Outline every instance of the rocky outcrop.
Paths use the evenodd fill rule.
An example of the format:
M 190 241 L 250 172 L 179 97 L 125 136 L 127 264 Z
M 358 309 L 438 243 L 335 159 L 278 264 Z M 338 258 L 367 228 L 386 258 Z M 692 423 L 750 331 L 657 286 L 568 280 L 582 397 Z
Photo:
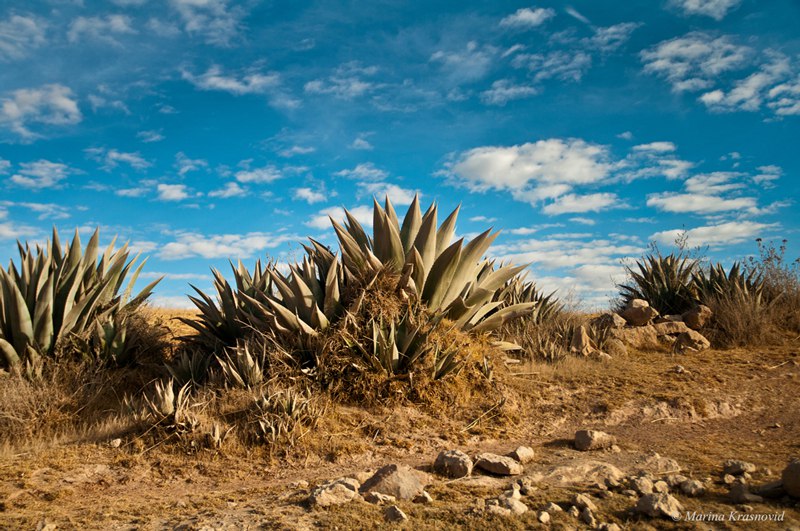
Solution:
M 381 468 L 361 486 L 360 491 L 364 493 L 374 492 L 395 497 L 401 500 L 411 500 L 423 493 L 425 488 L 430 482 L 430 477 L 426 473 L 415 470 L 405 465 L 390 464 Z
M 616 438 L 604 432 L 595 430 L 580 430 L 575 433 L 575 438 L 574 443 L 577 450 L 584 451 L 597 450 L 609 448 L 615 444 L 616 444 Z
M 647 326 L 655 318 L 659 315 L 658 311 L 651 307 L 647 301 L 640 299 L 632 299 L 620 313 L 620 315 L 630 326 Z

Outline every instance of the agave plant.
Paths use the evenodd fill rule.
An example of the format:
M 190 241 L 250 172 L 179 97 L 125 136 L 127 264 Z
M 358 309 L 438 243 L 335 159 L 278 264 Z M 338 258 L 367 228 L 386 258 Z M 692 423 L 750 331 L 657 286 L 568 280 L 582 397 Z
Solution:
M 236 387 L 249 389 L 257 386 L 264 382 L 264 357 L 253 356 L 247 343 L 239 344 L 236 348 L 229 349 L 224 359 L 218 359 L 223 378 L 226 384 Z
M 368 237 L 356 218 L 347 211 L 344 226 L 331 219 L 340 244 L 343 265 L 350 276 L 371 278 L 384 269 L 401 275 L 398 288 L 411 293 L 436 316 L 454 321 L 464 330 L 489 331 L 498 327 L 508 320 L 525 314 L 534 308 L 535 301 L 508 305 L 505 301 L 493 301 L 496 294 L 511 279 L 517 276 L 526 266 L 496 265 L 483 257 L 499 233 L 488 230 L 465 244 L 463 238 L 452 243 L 459 209 L 454 210 L 441 225 L 437 225 L 437 207 L 434 203 L 423 216 L 420 209 L 418 196 L 414 197 L 401 226 L 392 204 L 387 197 L 383 208 L 375 199 L 373 215 L 373 237 Z
M 760 303 L 763 295 L 764 287 L 763 277 L 754 270 L 744 274 L 740 263 L 735 262 L 728 271 L 719 263 L 711 265 L 707 270 L 699 269 L 693 276 L 693 283 L 701 301 L 705 302 L 717 297 L 731 297 L 735 300 L 747 300 Z
M 17 369 L 22 365 L 39 365 L 43 356 L 51 356 L 58 342 L 69 336 L 86 337 L 109 321 L 135 309 L 145 302 L 160 279 L 153 281 L 133 298 L 132 291 L 146 260 L 132 271 L 139 255 L 130 260 L 127 244 L 115 250 L 116 237 L 100 255 L 99 231 L 95 231 L 84 250 L 77 230 L 71 243 L 62 246 L 55 228 L 50 241 L 42 247 L 18 244 L 20 259 L 19 269 L 11 262 L 6 270 L 0 267 L 0 350 L 3 367 Z M 124 348 L 125 339 L 115 334 L 113 350 Z M 128 274 L 132 277 L 121 293 Z
M 271 445 L 284 442 L 292 446 L 309 431 L 314 428 L 324 413 L 324 408 L 307 392 L 286 389 L 263 395 L 254 402 L 253 412 L 255 416 L 256 434 L 257 438 Z M 307 432 L 300 432 L 304 427 Z
M 534 303 L 535 306 L 527 317 L 531 321 L 539 323 L 550 320 L 560 314 L 564 309 L 564 304 L 555 296 L 555 292 L 546 294 L 537 287 L 534 281 L 525 281 L 521 275 L 508 281 L 502 290 L 495 295 L 495 300 L 503 300 L 509 305 L 513 305 L 523 303 Z
M 644 299 L 663 315 L 674 314 L 680 314 L 694 306 L 696 302 L 696 292 L 692 281 L 693 275 L 698 269 L 698 262 L 681 254 L 671 254 L 664 256 L 659 253 L 653 253 L 636 262 L 638 272 L 631 267 L 625 267 L 629 278 L 629 283 L 618 285 L 623 302 L 626 303 L 634 299 Z

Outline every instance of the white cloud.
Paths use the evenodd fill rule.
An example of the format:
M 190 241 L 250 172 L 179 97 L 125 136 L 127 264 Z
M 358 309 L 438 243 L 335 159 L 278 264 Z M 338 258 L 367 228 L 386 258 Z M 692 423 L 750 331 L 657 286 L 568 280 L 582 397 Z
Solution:
M 226 199 L 224 198 L 243 197 L 248 195 L 248 191 L 237 183 L 235 182 L 229 182 L 221 189 L 207 193 L 209 197 L 219 198 Z
M 569 219 L 571 222 L 585 225 L 592 226 L 596 224 L 596 221 L 592 219 L 583 217 L 574 217 Z
M 158 253 L 159 258 L 166 260 L 178 260 L 199 257 L 207 259 L 222 258 L 235 260 L 251 257 L 268 249 L 276 248 L 287 242 L 299 240 L 297 236 L 290 234 L 273 234 L 261 232 L 254 232 L 243 234 L 205 234 L 190 232 L 181 232 L 176 234 L 174 240 L 160 246 Z
M 779 179 L 782 175 L 783 171 L 781 167 L 774 165 L 769 165 L 765 166 L 761 166 L 756 169 L 760 172 L 753 177 L 754 183 L 764 186 L 772 186 L 772 182 Z
M 173 309 L 197 309 L 188 297 L 184 295 L 153 295 L 148 299 L 148 303 L 154 307 L 158 308 Z
M 525 98 L 538 94 L 538 90 L 533 87 L 525 85 L 514 85 L 512 81 L 507 79 L 494 81 L 491 88 L 481 93 L 481 100 L 486 104 L 504 106 L 508 101 Z
M 164 201 L 181 201 L 190 197 L 191 196 L 186 185 L 182 184 L 162 184 L 157 184 L 158 199 Z
M 4 159 L 0 159 L 0 175 L 2 175 L 7 174 L 11 167 L 11 165 L 10 161 Z
M 0 241 L 11 240 L 21 240 L 35 236 L 40 232 L 37 229 L 33 227 L 25 225 L 21 225 L 8 221 L 1 221 L 7 218 L 7 211 L 0 209 Z
M 304 91 L 310 94 L 328 94 L 338 98 L 347 100 L 360 97 L 375 90 L 382 86 L 364 78 L 374 76 L 379 70 L 373 66 L 363 67 L 356 61 L 343 64 L 336 68 L 334 74 L 325 79 L 318 79 L 307 82 L 304 86 Z
M 507 27 L 526 29 L 537 27 L 541 25 L 548 20 L 554 17 L 556 14 L 554 10 L 549 8 L 521 8 L 514 13 L 503 18 L 500 22 L 500 26 Z
M 14 90 L 9 97 L 0 98 L 0 126 L 8 126 L 13 131 L 24 139 L 29 140 L 41 136 L 30 130 L 29 124 L 33 123 L 62 126 L 77 124 L 82 120 L 82 115 L 72 92 L 69 88 L 59 84 L 50 84 L 38 88 Z
M 476 81 L 485 77 L 491 68 L 494 59 L 498 51 L 495 47 L 487 46 L 479 46 L 477 42 L 471 40 L 462 50 L 450 51 L 438 50 L 431 55 L 430 61 L 441 64 L 451 83 L 457 84 Z
M 245 14 L 241 7 L 229 7 L 227 0 L 170 0 L 170 4 L 180 15 L 186 32 L 202 37 L 207 43 L 224 47 L 230 46 L 237 37 L 240 30 L 240 21 Z
M 512 61 L 513 66 L 519 68 L 525 67 L 533 73 L 535 81 L 539 82 L 549 79 L 558 79 L 562 81 L 573 82 L 580 81 L 584 74 L 591 67 L 592 61 L 591 55 L 584 51 L 569 51 L 557 50 L 542 54 L 519 54 Z
M 165 137 L 160 131 L 150 130 L 138 132 L 136 136 L 140 140 L 145 143 L 151 143 L 163 141 Z
M 119 100 L 108 99 L 108 98 L 94 94 L 91 94 L 87 96 L 91 106 L 92 111 L 96 113 L 99 109 L 108 108 L 120 111 L 128 115 L 132 113 L 123 101 Z
M 708 246 L 712 248 L 718 248 L 743 242 L 758 237 L 763 237 L 765 232 L 779 227 L 779 224 L 767 224 L 750 221 L 736 221 L 698 227 L 686 231 L 679 229 L 658 232 L 650 236 L 650 239 L 666 245 L 672 244 L 678 236 L 686 235 L 686 244 L 690 247 L 697 247 Z
M 591 21 L 589 19 L 573 8 L 568 5 L 565 9 L 566 13 L 576 19 L 584 23 L 584 24 L 591 25 Z
M 743 188 L 743 184 L 732 181 L 745 175 L 739 172 L 711 172 L 713 173 L 700 174 L 684 180 L 684 187 L 688 192 L 704 194 L 718 194 Z
M 263 74 L 255 72 L 244 75 L 240 78 L 230 75 L 224 75 L 220 66 L 213 65 L 203 74 L 196 76 L 185 70 L 182 73 L 183 78 L 201 90 L 210 91 L 224 91 L 235 95 L 258 94 L 266 94 L 269 90 L 278 86 L 280 82 L 280 76 L 276 73 Z
M 711 87 L 721 74 L 735 70 L 745 65 L 752 53 L 749 47 L 734 44 L 728 36 L 715 37 L 701 32 L 692 32 L 683 36 L 663 41 L 651 48 L 642 51 L 640 55 L 645 71 L 667 79 L 675 92 L 696 91 Z
M 763 100 L 769 96 L 771 87 L 791 74 L 792 69 L 788 59 L 782 56 L 776 56 L 768 63 L 761 65 L 758 71 L 744 79 L 737 81 L 734 87 L 726 92 L 719 89 L 705 93 L 698 99 L 712 110 L 723 111 L 732 111 L 736 110 L 749 111 L 758 111 L 762 106 Z
M 455 162 L 450 165 L 449 172 L 461 182 L 477 192 L 492 189 L 524 192 L 532 190 L 539 186 L 558 185 L 566 186 L 565 190 L 574 185 L 598 183 L 607 177 L 611 169 L 607 148 L 577 139 L 549 139 L 508 147 L 492 146 L 476 148 L 460 154 Z
M 365 182 L 358 183 L 359 189 L 358 198 L 366 195 L 377 198 L 378 201 L 382 201 L 387 195 L 393 204 L 398 205 L 408 205 L 412 202 L 415 195 L 420 193 L 416 190 L 412 190 L 406 189 L 394 184 L 382 182 Z
M 633 133 L 630 131 L 625 131 L 615 136 L 621 139 L 628 140 L 632 140 L 633 138 Z
M 306 201 L 307 203 L 312 204 L 326 201 L 328 197 L 324 190 L 317 190 L 307 187 L 302 187 L 294 190 L 293 195 L 294 199 Z
M 639 23 L 622 23 L 610 26 L 594 28 L 594 35 L 585 39 L 582 41 L 587 50 L 598 50 L 602 52 L 609 53 L 615 51 L 628 42 L 633 32 L 642 25 Z
M 728 199 L 718 196 L 696 193 L 661 193 L 648 196 L 647 205 L 666 212 L 681 213 L 710 214 L 733 211 L 743 211 L 755 209 L 757 203 L 754 197 L 741 197 Z
M 182 177 L 191 172 L 203 169 L 208 169 L 208 162 L 203 159 L 192 159 L 182 152 L 178 152 L 175 156 L 175 166 L 178 170 L 178 174 Z
M 249 169 L 238 171 L 235 175 L 236 180 L 242 183 L 264 184 L 273 182 L 284 177 L 280 170 L 273 166 L 264 166 L 266 167 Z
M 50 203 L 18 202 L 1 201 L 0 206 L 5 207 L 19 207 L 27 209 L 37 214 L 39 220 L 53 219 L 55 220 L 62 219 L 66 219 L 70 217 L 69 208 L 61 205 Z M 0 208 L 0 214 L 5 213 L 4 209 Z M 0 215 L 1 220 L 4 216 Z
M 555 201 L 544 206 L 543 213 L 550 215 L 555 215 L 569 213 L 598 212 L 614 208 L 619 208 L 623 206 L 620 202 L 618 196 L 613 193 L 594 193 L 581 195 L 575 194 L 569 194 L 558 197 Z
M 40 160 L 35 162 L 21 163 L 17 172 L 9 178 L 12 183 L 22 187 L 33 189 L 53 188 L 61 185 L 61 182 L 75 171 L 62 163 L 58 163 L 45 160 Z
M 305 223 L 306 226 L 321 230 L 332 228 L 329 217 L 341 223 L 345 218 L 345 212 L 343 207 L 331 207 L 322 210 Z M 373 208 L 370 206 L 357 206 L 349 211 L 363 227 L 372 227 L 373 221 Z
M 31 51 L 45 44 L 45 23 L 29 16 L 11 15 L 5 20 L 0 21 L 0 61 L 7 61 L 18 60 L 28 56 Z
M 143 158 L 139 152 L 121 152 L 116 149 L 109 149 L 101 147 L 99 148 L 88 148 L 84 150 L 91 158 L 103 164 L 102 168 L 107 171 L 111 171 L 121 163 L 126 164 L 135 169 L 142 170 L 151 166 L 151 163 Z
M 117 195 L 121 197 L 135 198 L 142 197 L 150 191 L 151 187 L 142 186 L 129 188 L 119 189 L 114 192 L 116 196 Z
M 365 135 L 359 135 L 352 143 L 350 146 L 351 149 L 360 150 L 370 151 L 374 149 L 371 143 L 366 139 Z
M 771 100 L 768 105 L 778 116 L 785 116 L 800 115 L 800 75 L 798 75 L 794 81 L 779 84 L 769 90 L 768 96 Z
M 108 15 L 104 17 L 78 17 L 71 24 L 67 36 L 69 42 L 74 43 L 86 37 L 91 39 L 103 41 L 107 43 L 117 45 L 118 41 L 113 37 L 126 34 L 137 34 L 136 30 L 131 27 L 131 21 L 130 17 L 123 15 Z
M 337 171 L 333 175 L 363 181 L 379 181 L 388 177 L 388 173 L 385 171 L 378 168 L 371 162 L 358 164 L 354 169 Z
M 677 149 L 674 143 L 662 141 L 653 142 L 646 144 L 641 144 L 633 147 L 633 151 L 644 151 L 660 153 L 673 152 Z
M 707 16 L 719 21 L 723 19 L 730 10 L 738 6 L 742 0 L 671 0 L 670 5 L 678 8 L 688 15 L 702 15 Z
M 303 155 L 312 153 L 316 151 L 315 147 L 305 146 L 296 145 L 289 148 L 282 150 L 278 153 L 281 157 L 290 158 L 296 155 Z

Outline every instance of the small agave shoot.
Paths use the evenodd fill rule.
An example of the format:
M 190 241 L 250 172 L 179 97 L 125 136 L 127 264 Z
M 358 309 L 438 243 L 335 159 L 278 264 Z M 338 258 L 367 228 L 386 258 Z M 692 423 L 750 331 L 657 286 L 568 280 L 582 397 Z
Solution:
M 18 244 L 20 259 L 19 269 L 12 260 L 7 269 L 0 269 L 0 368 L 17 371 L 26 366 L 29 373 L 32 367 L 40 367 L 43 359 L 52 356 L 57 346 L 66 338 L 94 339 L 100 346 L 100 352 L 112 357 L 122 355 L 126 348 L 124 317 L 144 303 L 160 279 L 148 284 L 137 296 L 131 297 L 133 288 L 146 260 L 133 270 L 137 257 L 130 260 L 127 244 L 118 249 L 114 248 L 116 239 L 101 253 L 99 246 L 99 231 L 95 231 L 84 250 L 77 230 L 71 243 L 62 246 L 55 228 L 50 239 L 43 247 Z M 130 275 L 130 281 L 124 286 L 125 280 Z

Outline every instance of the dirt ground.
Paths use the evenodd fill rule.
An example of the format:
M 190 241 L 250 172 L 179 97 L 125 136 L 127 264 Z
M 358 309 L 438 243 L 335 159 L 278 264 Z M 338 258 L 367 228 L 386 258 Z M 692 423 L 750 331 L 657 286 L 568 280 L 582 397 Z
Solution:
M 521 499 L 531 510 L 520 516 L 491 515 L 482 509 L 486 499 L 499 496 L 515 478 L 488 477 L 476 472 L 472 478 L 451 481 L 436 476 L 428 491 L 435 500 L 429 504 L 397 502 L 410 520 L 392 526 L 405 529 L 574 529 L 586 527 L 574 517 L 559 512 L 548 525 L 539 524 L 536 513 L 549 501 L 565 505 L 576 492 L 594 496 L 599 522 L 616 523 L 625 529 L 800 529 L 800 503 L 786 499 L 749 504 L 753 513 L 784 513 L 783 523 L 718 522 L 713 524 L 652 519 L 631 513 L 637 499 L 616 493 L 604 499 L 589 470 L 609 463 L 629 475 L 641 469 L 656 470 L 674 458 L 684 475 L 707 481 L 709 493 L 697 499 L 675 494 L 686 511 L 725 514 L 747 510 L 728 501 L 728 487 L 719 481 L 722 461 L 732 458 L 753 462 L 759 468 L 752 479 L 756 485 L 777 479 L 791 457 L 800 457 L 800 338 L 787 338 L 784 345 L 677 355 L 664 351 L 630 352 L 605 362 L 573 358 L 554 365 L 536 363 L 496 367 L 495 375 L 510 400 L 494 409 L 439 412 L 410 407 L 374 408 L 339 407 L 335 412 L 338 431 L 314 434 L 318 443 L 312 451 L 274 459 L 244 448 L 193 451 L 166 444 L 142 448 L 126 439 L 119 448 L 112 448 L 107 441 L 48 444 L 8 453 L 0 458 L 0 529 L 376 529 L 389 527 L 382 516 L 385 508 L 358 501 L 327 509 L 308 507 L 309 490 L 324 481 L 401 462 L 428 471 L 440 449 L 459 449 L 472 455 L 487 451 L 506 453 L 521 444 L 533 447 L 537 457 L 524 470 L 539 489 Z M 576 429 L 600 429 L 618 437 L 618 451 L 577 452 L 571 445 Z

